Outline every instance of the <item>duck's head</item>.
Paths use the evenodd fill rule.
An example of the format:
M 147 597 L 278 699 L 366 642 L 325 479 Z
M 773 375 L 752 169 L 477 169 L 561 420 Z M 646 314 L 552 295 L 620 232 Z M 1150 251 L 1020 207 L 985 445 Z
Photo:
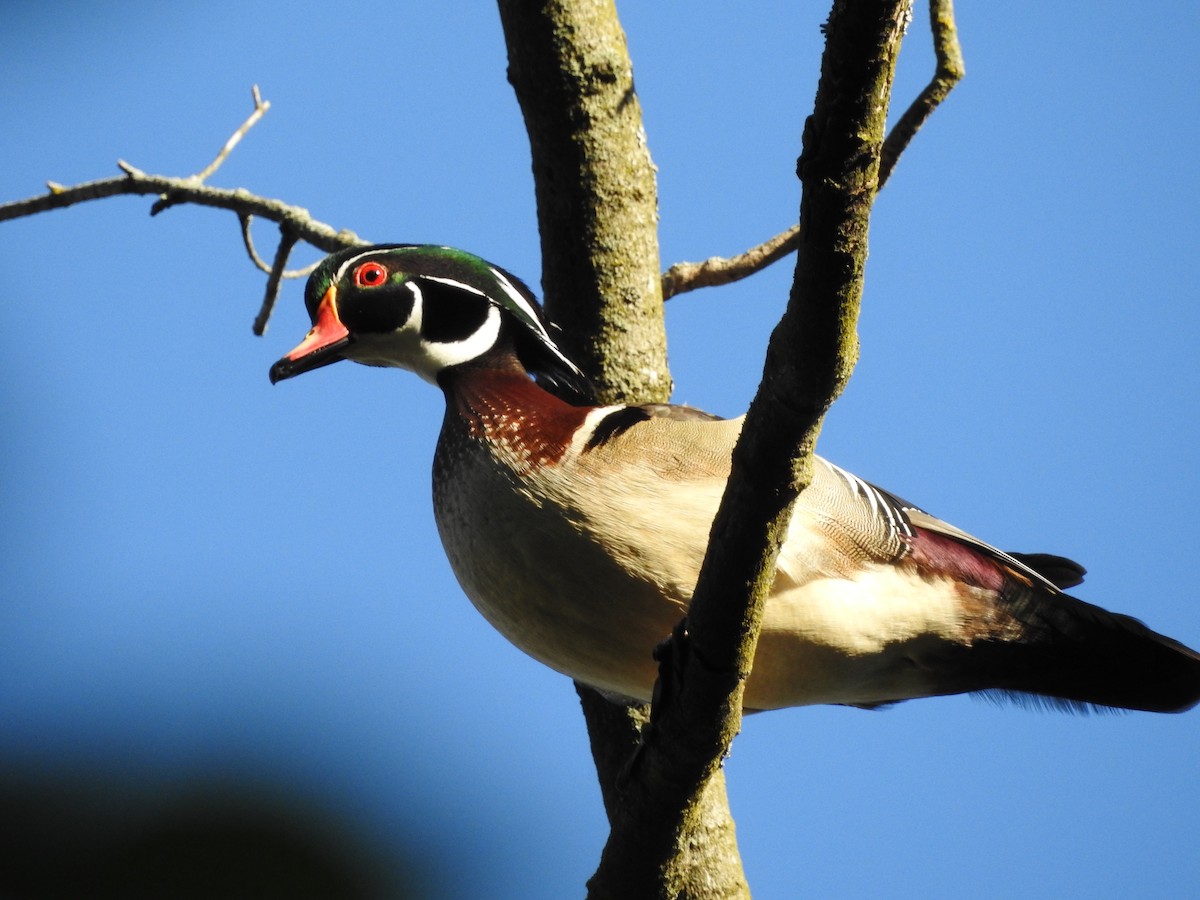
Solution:
M 436 384 L 447 370 L 470 365 L 511 369 L 515 366 L 584 398 L 590 392 L 584 374 L 561 352 L 550 336 L 535 298 L 524 284 L 509 273 L 472 254 L 452 248 L 427 245 L 380 245 L 343 250 L 324 259 L 308 280 L 305 301 L 313 326 L 302 342 L 269 370 L 272 383 L 345 359 L 369 365 L 405 368 Z

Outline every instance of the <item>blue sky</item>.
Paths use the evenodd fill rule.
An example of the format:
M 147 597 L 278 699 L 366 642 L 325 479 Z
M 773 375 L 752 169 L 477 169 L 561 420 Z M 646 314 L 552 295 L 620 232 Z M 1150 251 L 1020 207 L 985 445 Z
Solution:
M 490 629 L 459 592 L 435 538 L 428 481 L 442 398 L 412 376 L 341 365 L 271 388 L 266 369 L 307 330 L 299 283 L 288 284 L 266 338 L 250 336 L 263 279 L 244 258 L 231 213 L 176 207 L 151 220 L 146 199 L 121 198 L 0 225 L 6 303 L 0 355 L 3 626 L 0 630 L 0 774 L 11 779 L 70 776 L 169 792 L 193 778 L 254 784 L 305 800 L 384 856 L 421 856 L 444 897 L 579 897 L 607 832 L 571 683 L 519 654 Z M 1008 550 L 1062 552 L 1090 568 L 1080 596 L 1200 646 L 1200 603 L 1190 571 L 1199 537 L 1197 332 L 1199 7 L 1094 3 L 1086 12 L 1027 2 L 959 5 L 968 77 L 910 148 L 876 206 L 861 331 L 863 360 L 822 435 L 822 454 Z M 510 90 L 497 14 L 489 3 L 101 5 L 15 1 L 0 9 L 1 199 L 113 174 L 118 156 L 148 171 L 182 176 L 202 169 L 249 110 L 252 83 L 274 106 L 211 182 L 283 198 L 370 239 L 459 244 L 538 284 L 538 245 L 526 135 Z M 748 720 L 726 767 L 741 848 L 755 896 L 1181 896 L 1200 891 L 1200 714 L 1071 717 L 948 697 L 875 712 L 816 707 Z M 735 252 L 791 224 L 799 203 L 793 165 L 817 80 L 825 4 L 623 4 L 659 184 L 663 263 Z M 673 299 L 667 314 L 676 399 L 730 416 L 744 410 L 757 385 L 766 337 L 786 302 L 790 263 L 743 283 Z M 932 66 L 921 9 L 902 55 L 895 110 L 921 87 Z

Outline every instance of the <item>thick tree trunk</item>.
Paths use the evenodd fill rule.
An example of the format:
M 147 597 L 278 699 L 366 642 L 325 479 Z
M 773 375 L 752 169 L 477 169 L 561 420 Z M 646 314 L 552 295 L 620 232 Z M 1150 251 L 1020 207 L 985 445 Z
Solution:
M 522 110 L 530 139 L 543 260 L 542 286 L 547 314 L 563 330 L 559 338 L 567 352 L 591 376 L 604 402 L 665 402 L 671 395 L 662 307 L 657 231 L 657 189 L 624 35 L 612 0 L 499 0 L 509 59 L 508 75 Z

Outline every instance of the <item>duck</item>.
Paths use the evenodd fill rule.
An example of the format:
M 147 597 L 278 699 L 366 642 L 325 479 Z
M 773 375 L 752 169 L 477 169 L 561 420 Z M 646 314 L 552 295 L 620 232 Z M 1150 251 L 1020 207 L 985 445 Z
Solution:
M 433 459 L 433 510 L 444 551 L 464 593 L 493 627 L 527 655 L 617 701 L 649 702 L 658 676 L 654 650 L 686 615 L 743 422 L 672 404 L 597 405 L 586 376 L 557 345 L 533 292 L 515 275 L 464 250 L 423 244 L 387 244 L 345 249 L 326 257 L 309 277 L 304 300 L 313 327 L 298 345 L 269 369 L 273 384 L 343 360 L 410 371 L 443 391 L 445 412 Z M 1181 713 L 1200 701 L 1200 654 L 1129 616 L 1109 612 L 1068 594 L 1086 574 L 1079 564 L 1055 554 L 1004 552 L 818 456 L 812 482 L 798 497 L 763 614 L 762 630 L 742 701 L 750 712 L 819 704 L 875 708 L 924 697 L 970 693 L 1078 710 L 1102 708 Z

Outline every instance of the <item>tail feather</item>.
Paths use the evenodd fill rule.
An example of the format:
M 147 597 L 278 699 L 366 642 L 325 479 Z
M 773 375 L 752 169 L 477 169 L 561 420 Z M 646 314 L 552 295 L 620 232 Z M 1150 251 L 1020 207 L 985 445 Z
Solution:
M 1006 609 L 1021 626 L 1021 636 L 1015 640 L 985 639 L 965 649 L 960 664 L 967 666 L 979 690 L 1019 695 L 1035 695 L 1057 706 L 1077 709 L 1095 706 L 1161 712 L 1182 712 L 1200 703 L 1200 653 L 1154 631 L 1132 617 L 1113 613 L 1072 597 L 1011 583 L 1005 593 Z
M 1073 560 L 1058 555 L 1043 553 L 1019 553 L 1010 551 L 1008 555 L 1025 565 L 1061 589 L 1065 589 L 1077 586 L 1082 583 L 1087 572 L 1083 566 Z

